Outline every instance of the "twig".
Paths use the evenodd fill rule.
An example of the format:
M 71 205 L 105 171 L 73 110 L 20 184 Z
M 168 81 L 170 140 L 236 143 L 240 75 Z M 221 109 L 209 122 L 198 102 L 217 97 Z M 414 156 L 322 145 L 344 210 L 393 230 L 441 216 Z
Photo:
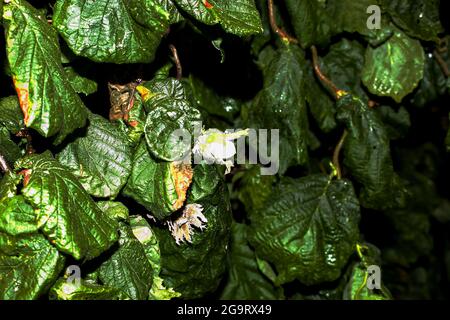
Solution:
M 446 62 L 443 58 L 438 51 L 438 50 L 435 49 L 433 53 L 434 56 L 436 60 L 440 66 L 446 78 L 448 78 L 450 75 L 449 67 L 448 66 Z
M 11 171 L 11 168 L 2 154 L 0 154 L 0 167 L 3 172 L 6 173 Z
M 286 33 L 285 31 L 278 27 L 278 25 L 276 24 L 274 11 L 273 0 L 268 0 L 268 6 L 271 29 L 283 40 L 288 42 L 297 44 L 298 40 Z
M 340 152 L 342 148 L 346 138 L 348 131 L 345 129 L 339 141 L 334 150 L 333 155 L 333 160 L 332 158 L 333 165 L 335 168 L 338 180 L 342 178 L 342 171 L 340 166 L 339 155 L 340 157 Z
M 327 89 L 331 91 L 335 99 L 338 100 L 345 94 L 345 91 L 337 88 L 337 86 L 329 79 L 324 75 L 320 69 L 318 55 L 316 47 L 313 45 L 311 48 L 313 63 L 314 70 L 316 75 L 327 88 Z
M 177 80 L 181 80 L 182 76 L 182 67 L 178 54 L 176 47 L 174 45 L 170 44 L 169 46 L 171 51 L 172 51 L 173 56 L 176 66 L 177 74 L 176 78 Z

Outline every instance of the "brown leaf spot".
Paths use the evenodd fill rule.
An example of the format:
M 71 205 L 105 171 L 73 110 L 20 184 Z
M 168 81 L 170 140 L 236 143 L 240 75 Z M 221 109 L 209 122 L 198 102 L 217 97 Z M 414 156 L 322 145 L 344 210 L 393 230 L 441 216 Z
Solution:
M 18 82 L 14 76 L 13 79 L 14 84 L 18 97 L 20 105 L 20 107 L 24 115 L 24 121 L 25 125 L 28 125 L 29 117 L 29 88 L 28 83 L 26 83 Z
M 21 171 L 20 170 L 19 174 L 24 176 L 23 185 L 25 188 L 28 185 L 31 174 L 31 170 L 29 169 L 25 169 Z
M 192 168 L 190 164 L 185 164 L 173 162 L 170 165 L 170 171 L 174 182 L 175 188 L 177 195 L 177 199 L 173 205 L 173 210 L 177 210 L 181 208 L 186 199 L 186 194 L 189 187 L 192 181 L 193 176 L 193 172 Z
M 206 0 L 203 1 L 204 6 L 208 9 L 213 9 L 214 6 Z

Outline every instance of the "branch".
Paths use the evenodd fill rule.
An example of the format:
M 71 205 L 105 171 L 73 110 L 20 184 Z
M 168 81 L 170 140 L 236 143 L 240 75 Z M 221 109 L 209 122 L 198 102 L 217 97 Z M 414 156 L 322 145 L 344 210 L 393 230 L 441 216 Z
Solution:
M 271 29 L 284 41 L 297 44 L 298 40 L 288 34 L 283 30 L 277 26 L 275 19 L 273 0 L 268 0 L 268 6 Z
M 5 173 L 10 172 L 11 170 L 11 168 L 2 154 L 0 154 L 0 169 Z
M 342 148 L 346 138 L 348 131 L 346 130 L 345 129 L 339 141 L 334 150 L 332 162 L 333 162 L 333 166 L 334 166 L 336 170 L 337 178 L 340 179 L 342 178 L 342 171 L 341 169 L 339 160 L 340 152 Z
M 182 67 L 178 54 L 176 47 L 174 45 L 170 44 L 169 46 L 171 51 L 172 51 L 173 56 L 176 66 L 177 74 L 176 78 L 177 80 L 181 80 L 182 76 Z
M 446 78 L 448 78 L 450 75 L 449 67 L 448 66 L 446 62 L 443 58 L 438 51 L 438 50 L 435 49 L 433 53 L 434 56 L 436 60 L 440 66 Z
M 316 47 L 313 45 L 311 48 L 312 55 L 313 61 L 313 65 L 315 73 L 317 76 L 326 87 L 327 89 L 331 91 L 335 99 L 338 100 L 344 95 L 347 93 L 343 90 L 339 89 L 333 82 L 324 75 L 320 69 L 319 62 L 319 60 Z

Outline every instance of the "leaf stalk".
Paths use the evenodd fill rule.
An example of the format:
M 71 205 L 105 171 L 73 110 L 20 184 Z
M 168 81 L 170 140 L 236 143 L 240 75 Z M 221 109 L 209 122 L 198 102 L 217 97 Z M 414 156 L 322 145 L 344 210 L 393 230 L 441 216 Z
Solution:
M 268 7 L 270 24 L 273 31 L 284 41 L 291 43 L 297 44 L 298 40 L 291 36 L 278 26 L 276 22 L 274 10 L 273 0 L 268 0 Z
M 171 44 L 170 43 L 169 47 L 172 53 L 174 61 L 176 65 L 177 74 L 176 77 L 177 80 L 181 80 L 182 76 L 182 66 L 179 57 L 178 52 L 175 46 Z

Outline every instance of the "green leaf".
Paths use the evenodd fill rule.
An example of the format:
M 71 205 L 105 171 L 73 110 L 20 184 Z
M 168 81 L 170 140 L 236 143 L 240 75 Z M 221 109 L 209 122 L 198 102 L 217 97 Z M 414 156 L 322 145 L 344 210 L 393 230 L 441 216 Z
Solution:
M 382 121 L 378 112 L 370 108 L 357 97 L 351 95 L 347 95 L 337 101 L 337 119 L 347 127 L 348 133 L 344 143 L 344 165 L 349 169 L 350 173 L 354 179 L 363 185 L 360 196 L 361 203 L 365 208 L 384 209 L 404 206 L 406 193 L 403 185 L 398 176 L 394 171 L 390 149 L 390 138 L 389 133 Z
M 368 35 L 371 31 L 367 26 L 367 21 L 370 16 L 367 12 L 367 8 L 372 5 L 378 5 L 378 0 L 361 0 L 357 1 L 349 0 L 328 0 L 328 6 L 329 10 L 333 13 L 333 26 L 338 27 L 340 32 L 349 32 L 351 33 L 356 32 L 362 35 Z
M 71 49 L 77 54 L 98 62 L 127 63 L 150 63 L 153 59 L 162 37 L 172 23 L 178 16 L 176 9 L 170 0 L 133 0 L 129 1 L 119 0 L 99 0 L 95 1 L 85 0 L 58 0 L 55 6 L 53 18 L 53 25 L 66 41 Z
M 349 91 L 358 96 L 366 100 L 366 93 L 362 87 L 360 79 L 363 67 L 364 67 L 364 47 L 357 41 L 355 40 L 351 41 L 344 38 L 337 43 L 332 45 L 329 51 L 322 61 L 323 67 L 323 71 L 335 84 L 339 88 L 343 90 Z
M 394 99 L 397 103 L 401 102 L 403 98 L 415 89 L 423 77 L 425 58 L 424 51 L 419 41 L 410 38 L 398 29 L 393 36 L 387 41 L 378 47 L 372 48 L 370 45 L 366 50 L 365 64 L 362 73 L 362 81 L 371 93 L 381 96 L 388 96 Z
M 22 176 L 13 172 L 9 171 L 11 172 L 5 173 L 5 174 L 0 181 L 0 201 L 2 201 L 6 199 L 7 198 L 11 198 L 15 196 L 17 192 L 17 186 L 20 182 L 22 180 Z
M 308 122 L 305 99 L 304 70 L 305 61 L 303 52 L 297 47 L 287 45 L 279 49 L 264 71 L 264 86 L 263 88 L 248 107 L 243 109 L 242 116 L 244 122 L 244 126 L 256 129 L 280 129 L 280 138 L 279 173 L 283 174 L 289 166 L 294 165 L 306 164 L 308 160 L 308 149 L 307 145 L 309 137 Z
M 11 135 L 10 133 L 6 127 L 0 126 L 0 154 L 2 154 L 5 158 L 7 162 L 11 165 L 18 159 L 22 156 L 22 153 L 20 147 L 11 139 Z
M 242 224 L 234 223 L 232 226 L 232 237 L 228 259 L 228 266 L 229 266 L 227 283 L 219 298 L 226 300 L 274 300 L 283 298 L 283 291 L 281 287 L 275 287 L 268 278 L 265 277 L 260 271 L 257 264 L 255 252 L 250 247 L 247 241 L 247 226 Z
M 192 146 L 192 141 L 186 141 L 173 133 L 177 130 L 184 130 L 193 136 L 194 131 L 194 127 L 200 123 L 201 119 L 201 115 L 199 111 L 191 106 L 189 102 L 185 99 L 184 92 L 181 86 L 173 80 L 168 83 L 169 88 L 160 90 L 156 89 L 151 91 L 154 96 L 147 100 L 143 99 L 150 110 L 148 113 L 145 128 L 145 137 L 150 151 L 156 158 L 167 161 L 183 160 L 185 156 L 190 153 Z M 169 90 L 172 85 L 177 95 L 172 95 Z M 167 82 L 161 84 L 165 87 Z M 165 91 L 170 95 L 166 95 Z
M 447 85 L 448 81 L 443 72 L 441 67 L 438 63 L 436 59 L 435 53 L 428 53 L 425 59 L 424 74 L 423 78 L 413 96 L 411 101 L 415 106 L 420 107 L 425 107 L 429 103 L 438 100 L 440 96 L 445 95 L 448 90 Z M 448 52 L 439 53 L 447 65 L 450 65 L 450 55 Z
M 61 54 L 59 46 L 57 33 L 48 23 L 45 16 L 42 16 L 40 12 L 23 0 L 13 0 L 4 6 L 4 16 L 8 58 L 14 82 L 24 116 L 25 125 L 36 130 L 46 138 L 58 134 L 55 143 L 60 143 L 65 137 L 76 129 L 84 126 L 87 114 L 82 101 L 73 89 L 61 63 Z
M 312 66 L 308 67 L 307 80 L 305 81 L 306 93 L 306 99 L 308 103 L 308 107 L 321 130 L 325 132 L 329 132 L 336 127 L 335 113 L 336 113 L 335 109 L 334 102 L 329 94 L 326 90 L 318 81 L 315 76 Z
M 44 294 L 54 281 L 56 280 L 64 265 L 64 257 L 40 234 L 30 234 L 17 237 L 11 237 L 4 234 L 0 233 L 0 300 L 28 300 L 35 299 Z
M 353 92 L 366 99 L 366 94 L 361 85 L 359 77 L 364 64 L 364 47 L 356 41 L 351 41 L 344 38 L 337 43 L 332 45 L 328 53 L 321 61 L 321 69 L 336 85 L 339 88 Z M 306 98 L 311 112 L 322 131 L 328 132 L 336 127 L 335 110 L 334 100 L 321 84 L 315 75 L 312 66 L 308 68 L 308 79 L 305 83 L 306 87 Z
M 344 294 L 344 299 L 353 300 L 390 300 L 390 298 L 377 290 L 372 290 L 368 289 L 367 284 L 367 280 L 368 274 L 367 270 L 363 265 L 359 263 L 354 267 L 351 280 L 348 285 L 347 290 Z
M 118 289 L 103 285 L 96 284 L 91 281 L 81 279 L 80 285 L 76 285 L 76 283 L 71 282 L 67 282 L 67 279 L 61 278 L 54 284 L 50 290 L 50 298 L 54 300 L 123 300 L 130 299 Z
M 186 94 L 190 93 L 192 95 L 192 99 L 198 107 L 199 109 L 204 110 L 208 112 L 208 114 L 218 116 L 224 119 L 231 121 L 233 120 L 233 116 L 239 111 L 239 107 L 237 101 L 231 98 L 225 98 L 218 95 L 209 87 L 203 82 L 199 79 L 191 75 L 186 81 Z
M 143 83 L 136 88 L 141 95 L 144 106 L 146 111 L 149 112 L 156 106 L 167 101 L 167 100 L 171 101 L 176 105 L 185 105 L 185 89 L 182 82 L 172 78 L 169 78 L 169 72 L 171 68 L 171 65 L 166 65 L 156 72 L 154 79 Z
M 409 35 L 427 41 L 438 41 L 438 35 L 444 31 L 440 21 L 440 0 L 417 0 L 413 1 L 405 0 L 381 0 L 383 7 L 390 15 L 396 24 L 401 28 Z
M 37 221 L 37 216 L 35 211 L 31 205 L 27 203 L 24 197 L 20 195 L 0 200 L 0 231 L 8 234 L 12 236 L 15 236 L 26 233 L 32 233 L 37 231 L 39 227 Z
M 19 102 L 17 96 L 11 96 L 0 99 L 0 127 L 2 126 L 6 128 L 10 132 L 14 134 L 18 133 L 24 126 L 23 115 L 21 111 Z
M 129 215 L 129 211 L 127 207 L 123 204 L 121 202 L 109 201 L 100 201 L 98 202 L 97 203 L 98 207 L 109 217 L 113 219 L 118 221 L 123 220 L 123 221 L 128 220 Z
M 323 45 L 327 44 L 333 32 L 332 26 L 330 23 L 334 18 L 329 15 L 329 12 L 324 1 L 316 0 L 287 0 L 285 1 L 296 36 L 302 48 L 308 48 L 312 45 Z
M 276 180 L 275 176 L 267 175 L 261 175 L 261 166 L 254 165 L 249 168 L 244 173 L 235 175 L 234 178 L 238 186 L 238 190 L 237 191 L 239 200 L 244 204 L 247 212 L 250 213 L 258 211 L 264 208 L 265 203 L 273 194 L 273 185 Z
M 108 248 L 117 240 L 116 223 L 105 215 L 97 206 L 74 176 L 47 153 L 40 155 L 32 155 L 20 160 L 16 165 L 16 169 L 24 169 L 29 176 L 29 180 L 24 186 L 21 191 L 28 202 L 37 210 L 37 219 L 39 227 L 49 240 L 61 251 L 71 255 L 78 260 L 82 258 L 91 259 L 99 255 Z
M 130 225 L 134 235 L 142 245 L 148 260 L 153 270 L 153 275 L 152 286 L 149 293 L 149 300 L 169 300 L 172 298 L 179 297 L 181 294 L 175 291 L 171 288 L 164 287 L 163 280 L 160 276 L 161 268 L 161 256 L 158 239 L 147 221 L 141 216 L 132 216 L 130 219 Z
M 133 234 L 129 226 L 122 224 L 120 228 L 119 248 L 115 251 L 111 257 L 100 266 L 99 271 L 99 279 L 108 286 L 119 289 L 130 298 L 136 300 L 143 300 L 148 298 L 149 291 L 152 285 L 152 279 L 153 273 L 151 264 L 147 259 L 146 253 L 142 245 Z
M 194 169 L 194 178 L 192 182 L 191 186 L 188 192 L 188 199 L 190 203 L 195 203 L 206 199 L 214 194 L 223 181 L 223 170 L 222 174 L 218 166 L 214 165 L 206 164 L 202 163 L 195 166 Z
M 261 33 L 263 29 L 258 10 L 256 8 L 254 0 L 184 0 L 175 0 L 176 3 L 185 11 L 201 22 L 210 25 L 220 23 L 224 30 L 230 33 L 243 37 Z
M 88 193 L 94 196 L 115 198 L 126 183 L 127 179 L 131 172 L 132 156 L 132 149 L 129 141 L 126 135 L 101 116 L 89 113 L 89 124 L 85 135 L 78 137 L 75 141 L 68 144 L 57 156 L 58 161 L 68 168 L 73 175 L 75 175 Z
M 96 92 L 97 90 L 97 83 L 94 81 L 86 78 L 80 75 L 71 67 L 65 67 L 64 70 L 68 79 L 71 84 L 74 91 L 78 93 L 82 93 L 86 95 L 89 95 Z
M 380 250 L 373 245 L 367 244 L 362 248 L 366 249 L 361 254 L 361 262 L 356 263 L 352 268 L 352 272 L 348 283 L 344 290 L 343 295 L 343 300 L 391 300 L 392 297 L 388 289 L 381 283 L 381 289 L 369 289 L 368 284 L 369 276 L 368 267 L 372 265 L 379 266 L 380 264 Z
M 381 15 L 380 28 L 373 29 L 369 29 L 367 24 L 372 18 L 373 13 L 367 13 L 368 6 L 376 5 L 380 5 L 379 0 L 361 0 L 357 1 L 347 0 L 329 0 L 327 3 L 327 8 L 333 20 L 333 24 L 334 34 L 346 32 L 353 33 L 358 33 L 363 36 L 363 38 L 373 46 L 377 46 L 383 43 L 393 35 L 393 31 L 390 25 L 390 20 L 386 12 L 381 11 Z
M 186 198 L 186 193 L 192 179 L 192 170 L 189 165 L 178 164 L 171 162 L 158 162 L 153 159 L 148 150 L 144 140 L 138 147 L 134 155 L 131 175 L 123 192 L 123 194 L 132 198 L 146 208 L 151 211 L 154 216 L 159 219 L 165 219 L 182 206 Z
M 311 175 L 297 180 L 289 179 L 283 180 L 273 193 L 279 196 L 268 203 L 264 209 L 258 211 L 251 215 L 250 243 L 255 247 L 258 256 L 274 264 L 278 273 L 277 283 L 282 284 L 297 279 L 307 285 L 336 280 L 340 275 L 343 268 L 354 249 L 359 234 L 358 225 L 360 217 L 359 206 L 352 184 L 346 180 L 334 180 L 330 177 L 323 175 Z
M 164 286 L 173 288 L 176 291 L 182 293 L 181 297 L 186 299 L 199 298 L 216 289 L 226 268 L 225 261 L 228 247 L 230 227 L 231 223 L 231 210 L 225 184 L 221 183 L 220 187 L 210 196 L 197 203 L 203 206 L 203 213 L 207 220 L 207 227 L 203 230 L 196 230 L 192 236 L 192 243 L 183 243 L 178 246 L 168 229 L 157 228 L 155 231 L 160 245 L 162 269 L 161 276 L 164 280 Z

